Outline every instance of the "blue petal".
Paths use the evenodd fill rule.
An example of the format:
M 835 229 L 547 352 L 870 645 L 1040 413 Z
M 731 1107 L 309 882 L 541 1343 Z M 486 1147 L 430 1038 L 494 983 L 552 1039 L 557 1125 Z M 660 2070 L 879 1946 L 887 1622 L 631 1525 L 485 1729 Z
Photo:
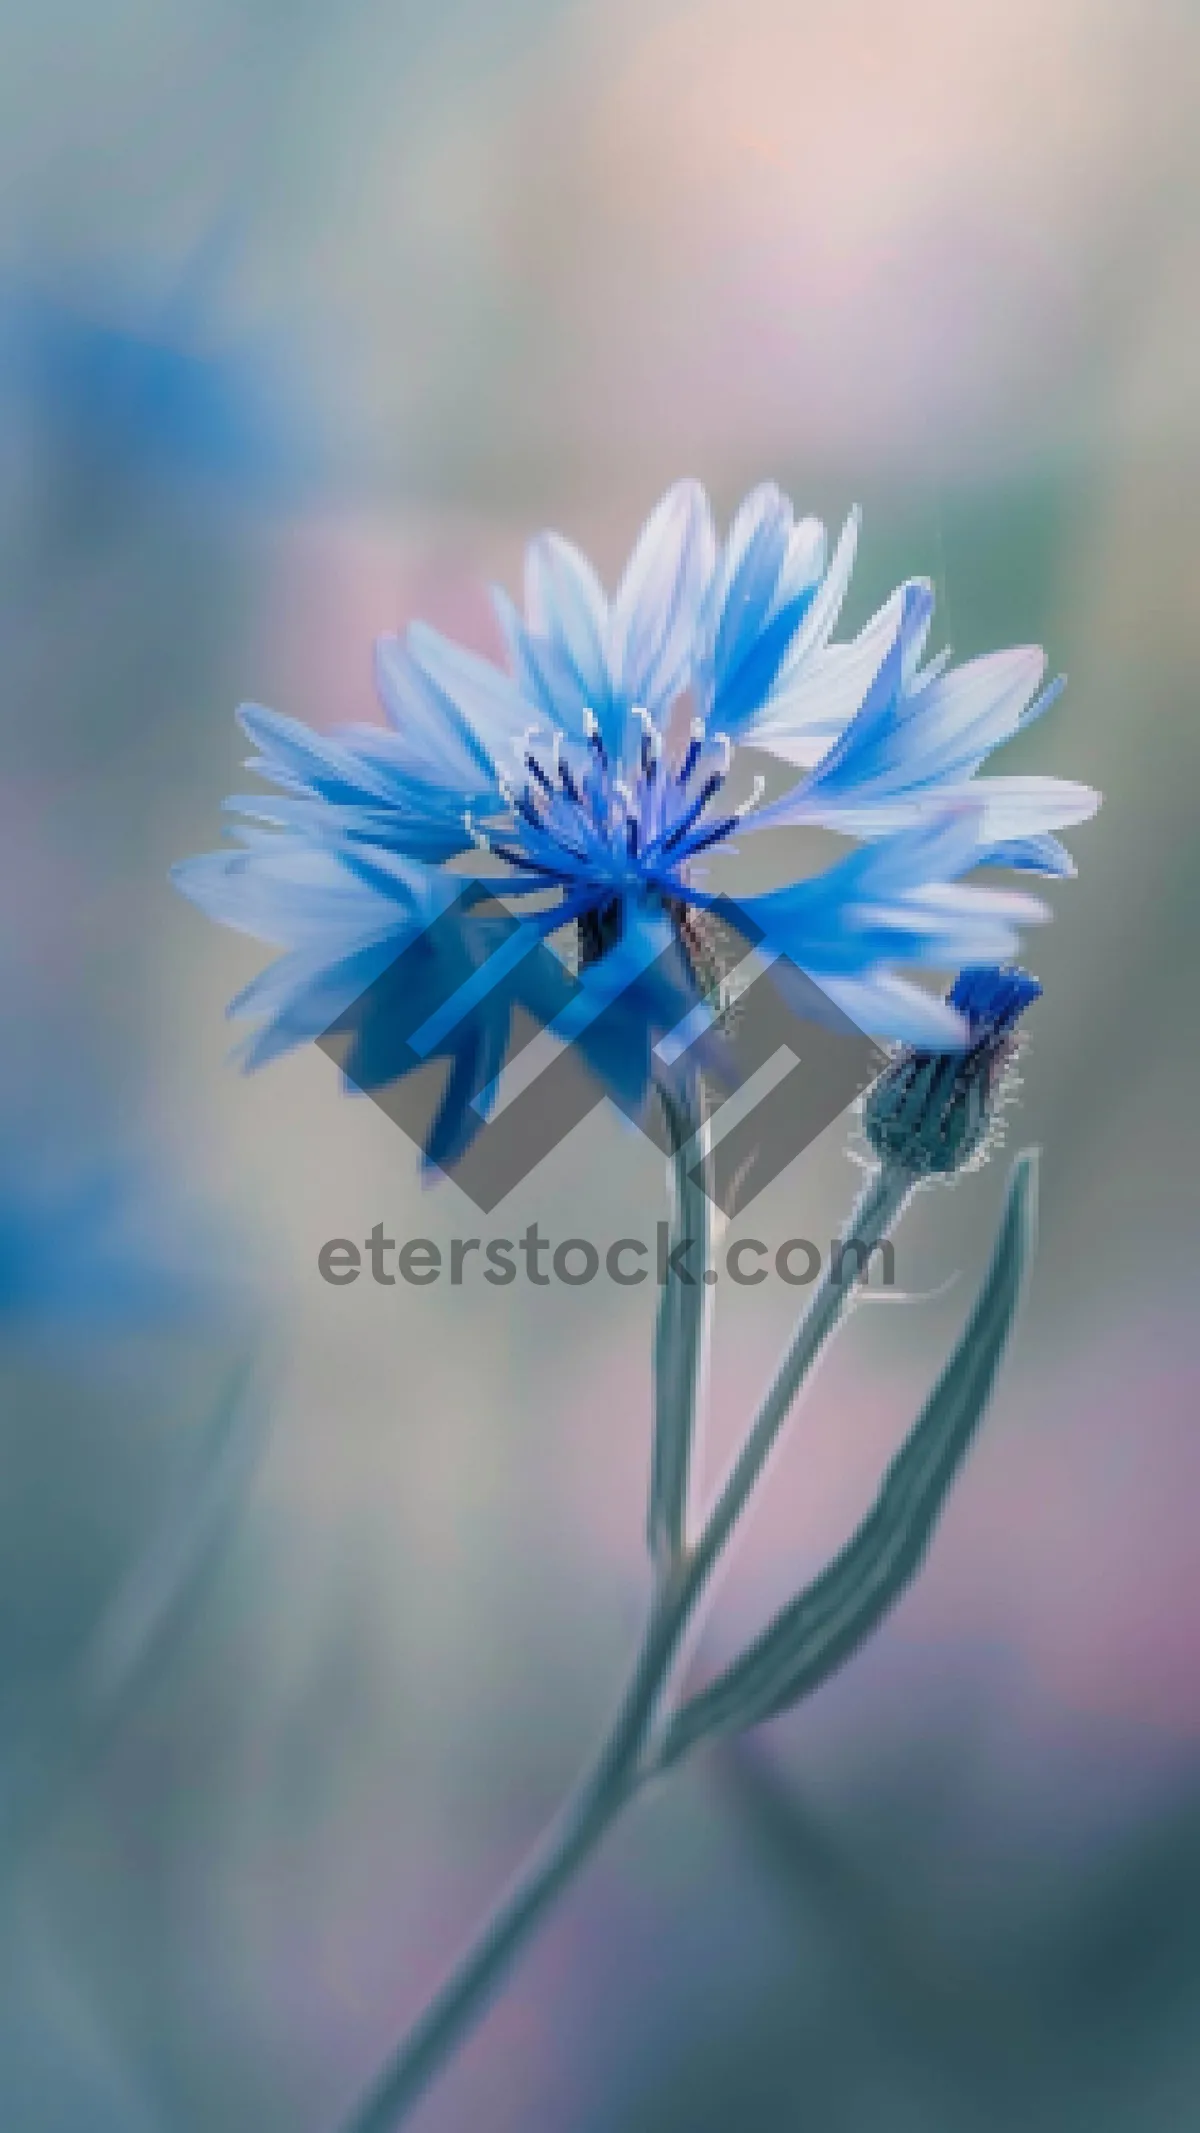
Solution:
M 825 758 L 831 741 L 841 734 L 860 709 L 886 658 L 895 646 L 903 621 L 907 588 L 902 588 L 884 604 L 849 645 L 824 645 L 798 660 L 793 643 L 769 700 L 742 727 L 738 737 L 743 743 L 764 749 L 800 767 L 809 767 Z M 808 638 L 811 610 L 797 637 Z
M 526 609 L 531 632 L 557 650 L 582 704 L 596 710 L 605 704 L 608 694 L 606 646 L 609 616 L 608 603 L 592 566 L 579 550 L 556 533 L 545 533 L 529 545 L 526 561 Z
M 407 643 L 386 634 L 375 645 L 375 677 L 380 700 L 402 749 L 402 758 L 412 775 L 457 794 L 463 804 L 495 790 L 495 767 L 478 734 L 456 702 L 419 665 Z
M 1040 922 L 1048 913 L 1037 900 L 1020 894 L 959 885 L 956 877 L 978 862 L 978 828 L 974 809 L 955 809 L 937 820 L 854 852 L 822 874 L 765 895 L 743 899 L 743 908 L 773 946 L 810 973 L 862 974 L 881 964 L 912 962 L 941 967 L 1004 959 L 1016 950 L 1018 925 Z
M 716 539 L 707 498 L 699 483 L 685 480 L 668 491 L 643 528 L 613 602 L 608 651 L 609 674 L 621 708 L 638 704 L 660 720 L 691 677 L 696 620 L 716 562 Z M 611 721 L 604 737 L 617 749 L 625 736 Z
M 384 929 L 395 920 L 386 903 L 354 878 L 331 850 L 282 836 L 266 838 L 263 846 L 214 852 L 179 863 L 171 872 L 175 885 L 213 919 L 256 937 L 288 947 L 316 938 L 341 939 Z
M 938 997 L 892 973 L 876 969 L 860 977 L 821 976 L 820 986 L 863 1033 L 936 1051 L 962 1049 L 969 1035 L 964 1019 Z
M 825 560 L 824 528 L 812 518 L 794 525 L 792 505 L 773 484 L 763 484 L 744 500 L 729 530 L 700 620 L 695 682 L 698 709 L 714 727 L 736 737 L 768 697 L 803 620 L 813 607 Z
M 1077 871 L 1071 854 L 1059 839 L 1049 834 L 1010 839 L 984 848 L 979 855 L 978 864 L 1034 873 L 1049 877 L 1073 878 Z
M 926 581 L 911 581 L 902 587 L 869 627 L 871 649 L 878 645 L 883 652 L 855 714 L 803 787 L 780 803 L 779 819 L 785 819 L 788 804 L 819 792 L 825 801 L 841 787 L 854 791 L 877 774 L 892 740 L 896 708 L 905 666 L 913 641 L 924 641 L 932 609 L 932 589 Z
M 352 839 L 405 853 L 427 862 L 442 863 L 466 850 L 470 842 L 464 828 L 461 809 L 433 814 L 398 805 L 373 810 L 368 807 L 338 807 L 316 798 L 268 795 L 234 795 L 223 803 L 224 809 L 255 821 L 303 833 L 311 841 L 336 845 Z
M 825 529 L 813 518 L 794 524 L 791 504 L 773 484 L 764 484 L 745 499 L 730 528 L 700 621 L 695 680 L 699 711 L 717 728 L 746 741 L 785 673 L 793 687 L 801 670 L 823 652 L 846 590 L 855 542 L 857 514 L 848 522 L 829 570 L 825 570 Z
M 1089 788 L 1051 779 L 974 779 L 987 755 L 1026 724 L 1045 663 L 1040 648 L 1026 647 L 985 656 L 956 669 L 942 671 L 938 662 L 921 670 L 920 659 L 933 607 L 929 586 L 915 582 L 901 589 L 898 633 L 882 661 L 857 714 L 805 781 L 751 819 L 754 828 L 811 822 L 861 837 L 877 837 L 899 830 L 954 802 L 971 799 L 981 806 L 980 844 L 986 848 L 1084 819 L 1098 806 L 1098 796 Z M 1040 713 L 1057 692 L 1052 688 L 1039 696 L 1032 708 Z
M 541 713 L 547 730 L 559 729 L 573 738 L 583 738 L 585 711 L 591 711 L 604 722 L 610 707 L 610 686 L 606 669 L 596 684 L 585 684 L 559 643 L 533 634 L 501 588 L 493 588 L 493 604 L 503 632 L 516 683 L 533 710 Z
M 827 643 L 838 618 L 851 577 L 860 526 L 860 514 L 856 506 L 847 517 L 834 552 L 816 588 L 801 628 L 796 633 L 780 671 L 778 688 L 785 691 Z M 796 581 L 807 568 L 814 521 L 803 521 L 796 527 L 780 587 L 779 600 L 790 599 L 801 588 Z M 823 565 L 824 537 L 821 529 L 821 557 Z
M 956 790 L 959 795 L 968 796 L 983 807 L 981 834 L 988 842 L 1038 835 L 1042 832 L 1075 825 L 1091 818 L 1101 805 L 1101 795 L 1093 787 L 1074 781 L 1045 776 L 980 777 Z
M 458 717 L 472 738 L 481 763 L 511 776 L 520 770 L 523 738 L 530 726 L 530 707 L 510 678 L 486 660 L 461 648 L 426 625 L 414 622 L 407 633 L 406 646 L 412 662 L 436 694 L 438 702 Z
M 718 678 L 732 675 L 758 639 L 773 605 L 777 585 L 786 555 L 792 520 L 792 507 L 773 484 L 763 484 L 746 498 L 732 523 L 710 598 L 716 610 L 712 665 Z
M 338 956 L 314 947 L 297 950 L 271 964 L 229 1004 L 232 1018 L 261 1017 L 261 1028 L 242 1045 L 240 1056 L 247 1071 L 255 1070 L 300 1045 L 316 1040 L 363 995 L 395 959 L 403 942 L 400 929 L 384 938 L 357 944 Z
M 314 794 L 327 801 L 353 804 L 366 798 L 388 798 L 386 784 L 358 760 L 340 741 L 320 735 L 297 720 L 252 704 L 241 705 L 236 716 L 249 739 L 261 750 L 261 760 L 250 765 L 290 791 Z

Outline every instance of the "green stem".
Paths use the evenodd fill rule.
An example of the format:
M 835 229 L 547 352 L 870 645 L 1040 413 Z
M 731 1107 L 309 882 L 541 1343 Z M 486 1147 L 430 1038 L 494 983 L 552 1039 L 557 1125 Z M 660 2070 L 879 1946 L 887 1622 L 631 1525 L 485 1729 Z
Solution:
M 697 1417 L 712 1293 L 702 1276 L 707 1267 L 714 1219 L 694 1141 L 704 1125 L 702 1094 L 697 1087 L 680 1097 L 663 1089 L 660 1095 L 671 1143 L 671 1210 L 669 1250 L 683 1244 L 696 1248 L 693 1282 L 669 1281 L 664 1284 L 656 1324 L 653 1367 L 654 1417 L 647 1536 L 651 1558 L 659 1581 L 668 1576 L 685 1543 L 690 1479 L 696 1448 Z
M 557 1897 L 574 1876 L 624 1801 L 615 1790 L 607 1803 L 594 1798 L 575 1812 L 568 1811 L 527 1865 L 462 1962 L 434 1998 L 349 2124 L 345 2133 L 391 2133 L 485 2009 L 512 1962 Z
M 691 1612 L 756 1485 L 802 1383 L 845 1310 L 866 1269 L 866 1257 L 857 1258 L 854 1280 L 843 1279 L 844 1262 L 835 1271 L 836 1252 L 830 1259 L 791 1340 L 696 1545 L 685 1560 L 679 1600 L 685 1614 Z M 900 1168 L 885 1164 L 869 1176 L 842 1233 L 842 1248 L 859 1241 L 866 1247 L 884 1239 L 901 1215 L 913 1189 L 912 1177 Z
M 594 1766 L 470 1948 L 410 2032 L 342 2133 L 391 2133 L 490 2002 L 509 1967 L 627 1803 L 655 1770 L 650 1741 L 684 1641 L 713 1571 L 760 1476 L 802 1382 L 842 1314 L 866 1267 L 860 1256 L 852 1281 L 835 1278 L 832 1258 L 793 1337 L 697 1543 L 665 1568 L 632 1678 Z M 906 1173 L 885 1165 L 868 1179 L 843 1234 L 843 1243 L 881 1241 L 901 1214 L 913 1186 Z

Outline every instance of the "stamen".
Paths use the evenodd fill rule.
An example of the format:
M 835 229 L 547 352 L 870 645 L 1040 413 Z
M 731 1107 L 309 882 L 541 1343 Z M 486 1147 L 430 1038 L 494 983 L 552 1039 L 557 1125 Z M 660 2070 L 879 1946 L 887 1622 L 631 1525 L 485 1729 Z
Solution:
M 753 781 L 753 788 L 751 794 L 740 803 L 735 811 L 735 819 L 741 819 L 751 812 L 758 804 L 766 788 L 766 780 L 764 776 L 756 774 Z
M 660 849 L 665 854 L 679 844 L 702 814 L 711 799 L 721 788 L 724 781 L 722 777 L 714 773 L 706 781 L 700 792 L 670 832 L 661 841 Z
M 608 769 L 608 756 L 605 748 L 598 721 L 593 711 L 588 707 L 584 707 L 582 714 L 583 729 L 585 738 L 596 754 L 603 768 Z
M 736 828 L 742 817 L 742 809 L 720 820 L 710 826 L 690 844 L 686 856 L 690 857 L 720 841 Z
M 532 753 L 527 753 L 525 759 L 526 766 L 546 794 L 552 798 L 554 797 L 554 787 L 542 765 Z
M 546 876 L 551 879 L 558 880 L 562 878 L 560 870 L 531 858 L 527 853 L 503 843 L 494 843 L 486 847 L 495 855 L 502 858 L 519 868 Z
M 699 721 L 693 721 L 689 745 L 677 774 L 676 782 L 681 787 L 686 785 L 695 767 L 700 755 L 703 743 L 703 729 Z

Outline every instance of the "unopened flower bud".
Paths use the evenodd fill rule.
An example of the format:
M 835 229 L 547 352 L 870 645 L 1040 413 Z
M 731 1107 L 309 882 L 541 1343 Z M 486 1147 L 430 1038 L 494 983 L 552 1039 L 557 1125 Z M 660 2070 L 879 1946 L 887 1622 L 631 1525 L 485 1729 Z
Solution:
M 1043 991 L 1039 981 L 1021 970 L 990 967 L 962 971 L 947 998 L 966 1019 L 969 1031 L 966 1046 L 958 1052 L 930 1052 L 909 1047 L 896 1056 L 869 1091 L 864 1108 L 864 1128 L 871 1146 L 880 1159 L 909 1171 L 915 1177 L 951 1175 L 982 1152 L 996 1117 L 1004 1072 L 1016 1049 L 1016 1026 L 1023 1012 Z

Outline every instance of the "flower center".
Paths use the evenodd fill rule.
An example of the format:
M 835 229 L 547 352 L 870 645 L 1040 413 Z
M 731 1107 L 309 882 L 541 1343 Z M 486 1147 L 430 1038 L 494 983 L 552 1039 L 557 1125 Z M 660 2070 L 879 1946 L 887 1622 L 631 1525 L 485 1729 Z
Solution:
M 504 808 L 482 827 L 468 814 L 467 827 L 475 842 L 516 867 L 578 889 L 593 885 L 610 896 L 653 887 L 679 892 L 688 860 L 726 838 L 761 793 L 763 781 L 757 778 L 751 800 L 732 810 L 715 806 L 729 773 L 733 751 L 726 734 L 707 735 L 703 720 L 693 720 L 687 742 L 672 761 L 659 730 L 644 708 L 629 713 L 625 746 L 615 759 L 592 712 L 584 712 L 584 740 L 572 740 L 556 728 L 544 743 L 534 727 L 520 741 L 520 778 L 499 781 Z

